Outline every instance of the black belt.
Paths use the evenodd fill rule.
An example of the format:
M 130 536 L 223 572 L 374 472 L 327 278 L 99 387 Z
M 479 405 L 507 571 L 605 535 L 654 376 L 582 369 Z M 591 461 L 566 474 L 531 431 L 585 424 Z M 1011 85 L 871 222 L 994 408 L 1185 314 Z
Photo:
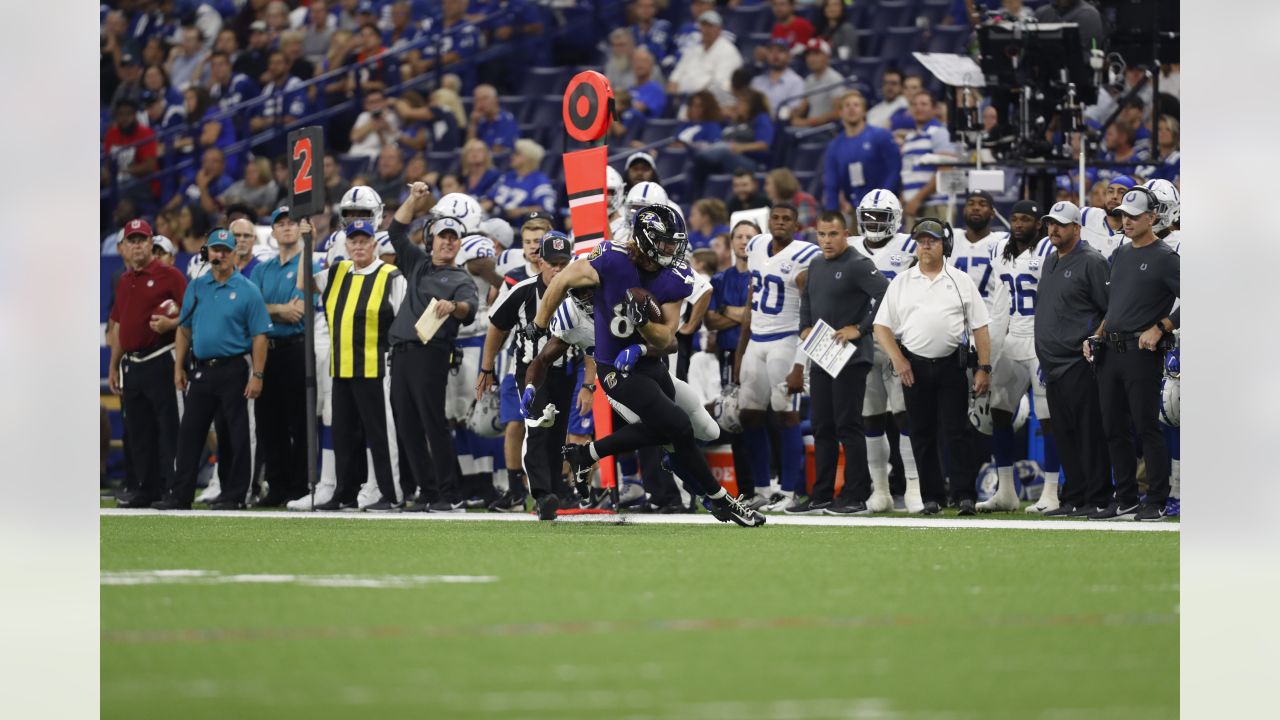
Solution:
M 914 354 L 900 346 L 901 351 L 909 361 L 916 361 L 934 364 L 945 362 L 957 362 L 957 357 L 958 349 L 953 351 L 947 355 L 939 358 L 928 358 Z
M 277 349 L 292 346 L 304 342 L 306 337 L 303 333 L 294 335 L 276 338 L 268 337 L 268 349 Z
M 159 344 L 142 350 L 126 353 L 122 356 L 126 360 L 133 363 L 139 363 L 146 362 L 161 356 L 170 350 L 174 347 L 173 343 Z
M 195 359 L 195 367 L 216 367 L 228 365 L 237 362 L 245 363 L 244 355 L 234 355 L 230 356 L 204 359 Z
M 1119 352 L 1141 349 L 1139 345 L 1139 338 L 1144 333 L 1136 332 L 1128 332 L 1124 333 L 1104 333 L 1103 338 L 1107 346 Z M 1156 351 L 1167 351 L 1173 349 L 1176 344 L 1176 338 L 1172 334 L 1162 332 L 1161 339 L 1157 342 Z

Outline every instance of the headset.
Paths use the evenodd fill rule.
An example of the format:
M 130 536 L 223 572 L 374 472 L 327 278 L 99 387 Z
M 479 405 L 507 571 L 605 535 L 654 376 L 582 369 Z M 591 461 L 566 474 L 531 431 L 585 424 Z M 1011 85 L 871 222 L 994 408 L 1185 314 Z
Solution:
M 1126 191 L 1126 195 L 1131 192 L 1139 192 L 1147 197 L 1149 208 L 1148 212 L 1159 216 L 1158 207 L 1164 203 L 1157 197 L 1153 191 L 1146 187 L 1141 185 L 1136 185 Z M 1113 212 L 1113 216 L 1120 216 L 1118 208 Z
M 927 223 L 932 223 L 938 226 L 942 230 L 943 253 L 944 257 L 950 257 L 954 248 L 954 234 L 952 226 L 948 223 L 936 218 L 926 217 L 919 219 L 913 226 L 910 235 L 913 239 L 918 230 Z

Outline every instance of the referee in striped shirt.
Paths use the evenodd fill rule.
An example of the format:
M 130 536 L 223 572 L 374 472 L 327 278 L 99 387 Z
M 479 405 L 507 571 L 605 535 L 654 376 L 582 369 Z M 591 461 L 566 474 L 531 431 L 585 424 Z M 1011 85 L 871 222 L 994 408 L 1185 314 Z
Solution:
M 367 478 L 366 445 L 372 457 L 375 477 L 382 498 L 362 509 L 375 512 L 397 511 L 403 507 L 403 497 L 392 469 L 399 458 L 395 450 L 395 428 L 390 405 L 390 387 L 386 361 L 390 326 L 405 297 L 408 284 L 399 269 L 375 256 L 376 230 L 370 220 L 358 219 L 346 226 L 346 246 L 349 259 L 337 262 L 316 278 L 331 335 L 329 372 L 333 380 L 333 434 L 337 484 L 332 500 L 314 508 L 323 511 L 355 509 L 360 488 Z M 310 233 L 309 222 L 303 219 L 302 233 Z

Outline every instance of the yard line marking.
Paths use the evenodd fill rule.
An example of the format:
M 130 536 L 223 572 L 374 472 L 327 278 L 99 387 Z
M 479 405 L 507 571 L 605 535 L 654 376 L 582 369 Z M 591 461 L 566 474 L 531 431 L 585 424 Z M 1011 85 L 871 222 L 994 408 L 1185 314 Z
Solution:
M 769 515 L 764 531 L 771 525 L 817 527 L 893 527 L 900 528 L 959 530 L 963 529 L 1180 533 L 1180 522 L 1111 522 L 1068 520 L 1027 520 L 902 517 L 845 517 Z M 130 510 L 115 508 L 100 508 L 100 517 L 198 517 L 268 519 L 335 519 L 352 520 L 512 522 L 538 522 L 535 515 L 518 513 L 374 513 L 352 512 L 226 511 L 194 510 L 184 511 Z M 642 525 L 723 525 L 709 514 L 700 513 L 684 515 L 603 514 L 561 516 L 555 523 L 580 523 Z
M 712 618 L 515 623 L 479 625 L 411 625 L 216 628 L 112 630 L 101 632 L 102 641 L 111 643 L 196 642 L 310 640 L 325 639 L 535 637 L 570 635 L 607 635 L 630 632 L 754 631 L 808 629 L 854 629 L 888 627 L 916 627 L 954 623 L 956 619 L 904 614 L 820 617 Z M 970 617 L 963 624 L 990 628 L 1084 626 L 1158 626 L 1179 624 L 1180 618 L 1177 612 L 1147 613 L 1037 614 Z
M 380 589 L 385 588 L 414 588 L 432 584 L 465 584 L 498 582 L 497 576 L 445 575 L 395 575 L 373 576 L 339 575 L 263 574 L 223 574 L 217 571 L 177 569 L 173 570 L 149 570 L 103 571 L 100 575 L 100 584 L 104 586 L 128 586 L 170 584 L 218 585 L 223 584 L 292 584 L 313 587 L 352 588 Z

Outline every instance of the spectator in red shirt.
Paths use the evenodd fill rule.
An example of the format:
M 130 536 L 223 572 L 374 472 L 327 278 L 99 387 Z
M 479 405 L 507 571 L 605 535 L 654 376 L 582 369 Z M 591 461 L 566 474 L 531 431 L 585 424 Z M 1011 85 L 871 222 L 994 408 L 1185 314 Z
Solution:
M 177 398 L 173 387 L 174 361 L 174 332 L 186 286 L 182 273 L 154 256 L 151 226 L 144 219 L 134 219 L 125 225 L 120 249 L 127 268 L 119 280 L 110 314 L 112 328 L 108 337 L 111 353 L 107 381 L 112 392 L 121 396 L 130 451 L 126 454 L 128 486 L 120 507 L 145 508 L 158 499 L 173 476 L 178 420 Z
M 801 52 L 808 40 L 814 36 L 815 32 L 813 25 L 806 19 L 795 14 L 795 0 L 772 0 L 772 10 L 776 21 L 771 32 L 772 39 L 785 39 L 794 53 Z M 759 46 L 754 50 L 756 62 L 764 62 L 767 50 L 766 46 Z
M 115 180 L 123 195 L 133 199 L 142 207 L 153 206 L 159 194 L 159 181 L 125 187 L 129 181 L 146 177 L 157 170 L 157 146 L 154 132 L 138 122 L 138 103 L 130 98 L 123 98 L 115 104 L 113 115 L 114 121 L 105 134 L 103 151 L 113 159 L 116 171 Z M 108 169 L 104 167 L 102 173 L 102 184 L 109 185 L 112 181 Z

